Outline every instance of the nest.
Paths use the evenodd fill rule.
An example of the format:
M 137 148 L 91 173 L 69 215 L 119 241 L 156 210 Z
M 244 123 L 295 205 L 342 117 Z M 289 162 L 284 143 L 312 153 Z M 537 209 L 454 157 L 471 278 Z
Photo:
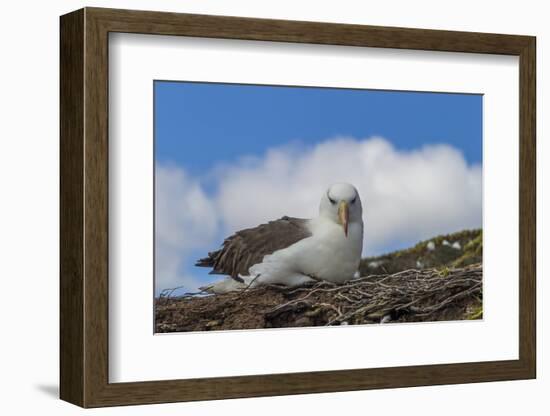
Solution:
M 482 318 L 482 268 L 481 263 L 462 268 L 451 269 L 407 270 L 392 274 L 370 275 L 338 284 L 322 281 L 306 286 L 291 288 L 276 286 L 263 286 L 226 294 L 206 296 L 188 295 L 173 297 L 165 295 L 156 300 L 156 332 L 173 332 L 230 329 L 240 329 L 343 325 L 473 319 Z

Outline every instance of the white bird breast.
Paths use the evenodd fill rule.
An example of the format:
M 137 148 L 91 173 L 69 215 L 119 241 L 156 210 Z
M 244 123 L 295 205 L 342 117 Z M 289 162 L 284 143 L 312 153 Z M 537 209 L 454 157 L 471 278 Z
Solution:
M 312 233 L 311 237 L 306 238 L 284 249 L 279 250 L 270 255 L 265 256 L 262 262 L 251 267 L 249 271 L 250 276 L 241 276 L 247 280 L 251 280 L 258 276 L 253 284 L 282 284 L 291 286 L 302 284 L 313 279 L 308 276 L 337 283 L 352 279 L 359 266 L 361 256 L 363 240 L 363 223 L 354 222 L 349 224 L 347 238 L 341 225 L 322 217 L 310 220 L 308 225 Z

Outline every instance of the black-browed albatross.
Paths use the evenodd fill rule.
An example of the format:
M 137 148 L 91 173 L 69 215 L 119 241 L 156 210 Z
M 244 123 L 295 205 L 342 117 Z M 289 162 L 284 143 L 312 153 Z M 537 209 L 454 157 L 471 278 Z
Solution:
M 211 274 L 227 275 L 227 278 L 200 289 L 212 293 L 224 293 L 264 284 L 277 284 L 289 286 L 296 286 L 315 280 L 325 280 L 337 283 L 352 279 L 358 269 L 362 251 L 363 235 L 362 205 L 358 192 L 353 185 L 345 183 L 332 184 L 321 198 L 319 216 L 312 219 L 304 219 L 285 217 L 251 228 L 238 231 L 226 239 L 220 249 L 199 260 L 195 266 L 212 268 Z

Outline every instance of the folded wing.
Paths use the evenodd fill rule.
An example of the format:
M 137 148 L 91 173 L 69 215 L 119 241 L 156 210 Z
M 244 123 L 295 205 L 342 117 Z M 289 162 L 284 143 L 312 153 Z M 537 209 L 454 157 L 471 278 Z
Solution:
M 197 261 L 196 266 L 213 268 L 210 274 L 221 274 L 230 276 L 238 281 L 242 281 L 238 274 L 247 275 L 250 267 L 263 261 L 264 256 L 271 254 L 278 250 L 286 248 L 305 238 L 310 237 L 311 233 L 307 225 L 309 220 L 284 216 L 279 219 L 252 228 L 241 230 L 225 239 L 221 249 L 209 253 L 208 256 Z

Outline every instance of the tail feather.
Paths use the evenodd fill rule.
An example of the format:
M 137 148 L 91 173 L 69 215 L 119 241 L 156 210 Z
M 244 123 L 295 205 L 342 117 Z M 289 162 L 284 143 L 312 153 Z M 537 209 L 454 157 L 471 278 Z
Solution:
M 212 267 L 212 262 L 210 258 L 203 258 L 196 261 L 195 266 L 200 267 Z
M 202 258 L 196 261 L 195 266 L 200 267 L 214 267 L 216 258 L 217 258 L 218 252 L 219 251 L 214 251 L 216 252 L 209 252 L 207 257 Z

